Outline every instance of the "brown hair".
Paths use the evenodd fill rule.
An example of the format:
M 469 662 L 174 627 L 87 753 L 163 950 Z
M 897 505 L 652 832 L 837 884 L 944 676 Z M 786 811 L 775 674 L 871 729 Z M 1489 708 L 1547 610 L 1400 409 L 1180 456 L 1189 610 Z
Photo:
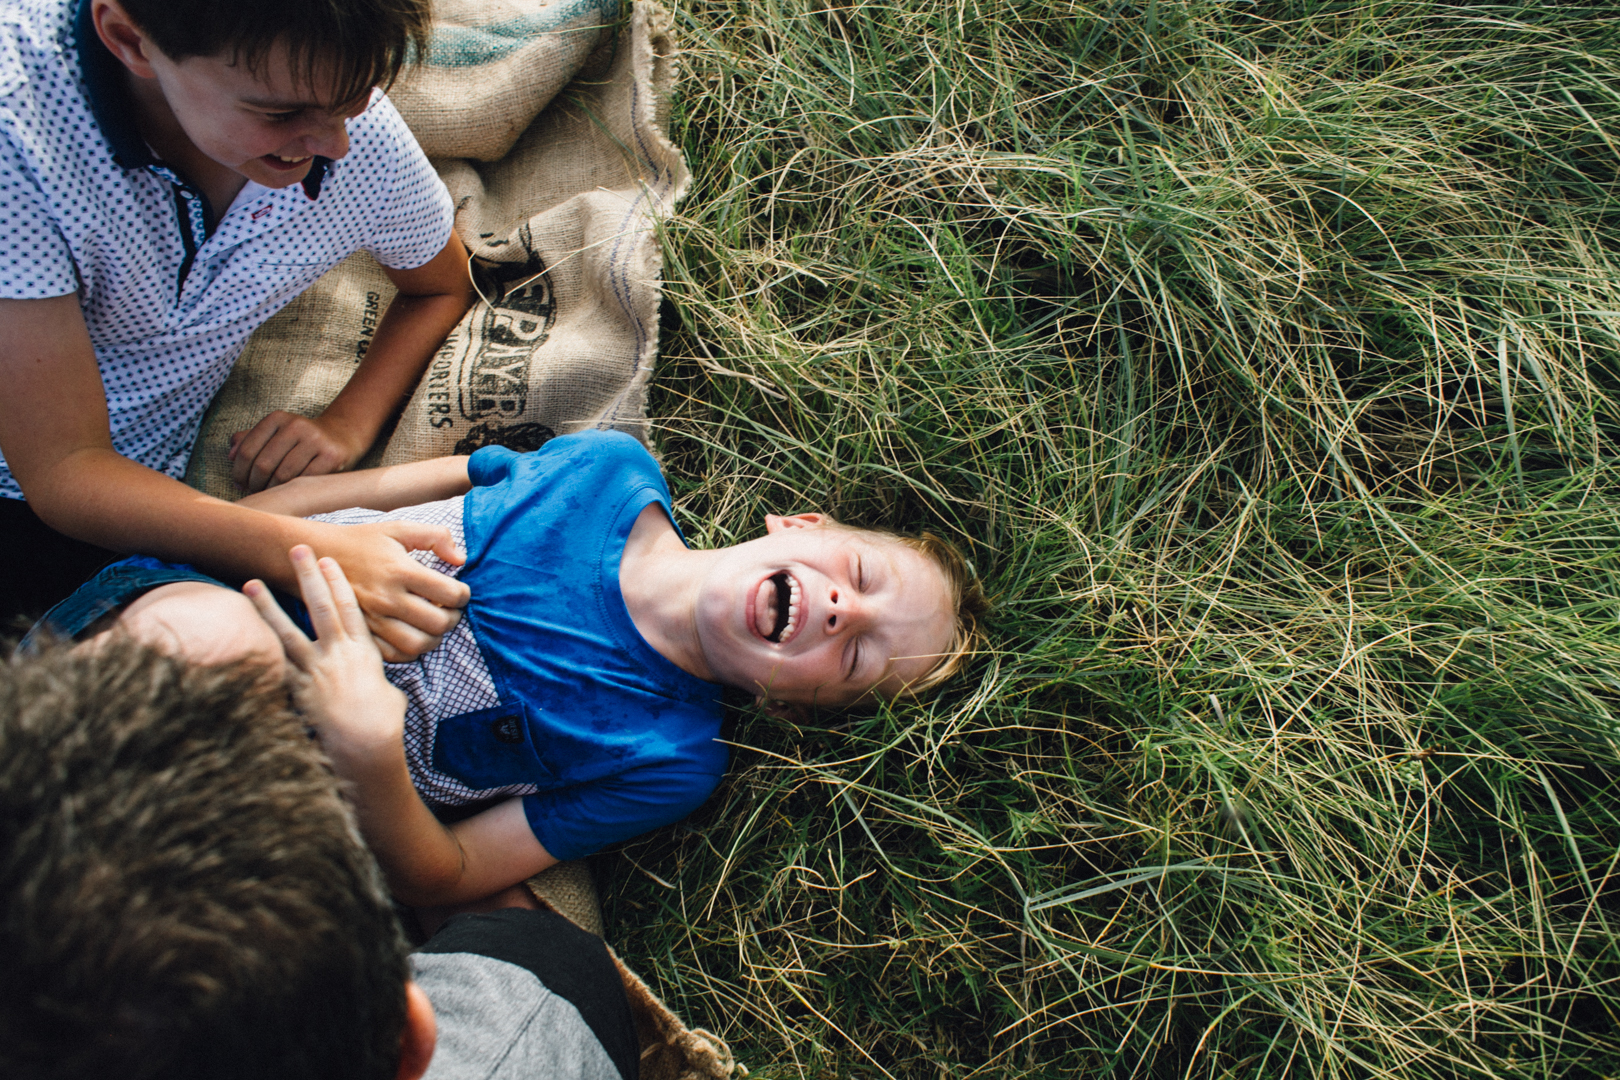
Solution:
M 234 1077 L 243 1080 L 385 1079 L 396 1072 L 405 1016 L 406 950 L 381 878 L 354 825 L 326 759 L 261 668 L 191 666 L 116 636 L 93 649 L 52 646 L 36 657 L 0 663 L 0 952 L 11 966 L 0 984 L 0 1076 L 61 1080 Z
M 318 71 L 333 77 L 337 104 L 353 101 L 374 87 L 390 87 L 411 54 L 426 56 L 431 23 L 430 0 L 117 0 L 127 14 L 170 60 L 179 61 L 196 56 L 228 55 L 257 73 L 278 43 L 286 47 L 294 78 L 310 82 Z

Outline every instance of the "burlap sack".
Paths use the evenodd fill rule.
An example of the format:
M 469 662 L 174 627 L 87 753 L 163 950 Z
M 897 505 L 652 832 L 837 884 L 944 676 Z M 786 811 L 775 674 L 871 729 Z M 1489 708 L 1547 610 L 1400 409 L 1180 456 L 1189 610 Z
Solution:
M 725 1080 L 735 1074 L 746 1075 L 748 1070 L 737 1062 L 725 1041 L 707 1030 L 689 1028 L 610 950 L 624 986 L 636 1027 L 640 1049 L 640 1080 Z
M 652 3 L 636 3 L 616 34 L 601 22 L 616 10 L 610 0 L 456 0 L 438 8 L 450 24 L 428 60 L 394 95 L 407 123 L 444 156 L 434 160 L 456 203 L 456 231 L 474 253 L 471 270 L 482 297 L 436 355 L 393 432 L 362 464 L 392 464 L 499 444 L 530 450 L 551 436 L 593 426 L 617 428 L 644 438 L 644 391 L 657 350 L 659 253 L 653 223 L 674 207 L 690 180 L 683 159 L 664 133 L 674 69 L 669 15 Z M 226 454 L 233 431 L 245 430 L 275 408 L 316 416 L 346 383 L 394 292 L 374 260 L 358 254 L 329 273 L 255 333 L 205 419 L 186 476 L 191 485 L 220 498 L 236 498 Z M 559 93 L 564 69 L 578 71 L 584 72 Z
M 426 64 L 413 65 L 389 92 L 429 158 L 468 158 L 492 163 L 503 158 L 551 99 L 578 73 L 597 46 L 612 39 L 621 10 L 616 0 L 433 0 L 433 38 Z
M 587 863 L 581 859 L 558 863 L 524 881 L 524 885 L 535 899 L 563 915 L 582 928 L 600 937 L 604 935 L 604 927 L 593 876 Z

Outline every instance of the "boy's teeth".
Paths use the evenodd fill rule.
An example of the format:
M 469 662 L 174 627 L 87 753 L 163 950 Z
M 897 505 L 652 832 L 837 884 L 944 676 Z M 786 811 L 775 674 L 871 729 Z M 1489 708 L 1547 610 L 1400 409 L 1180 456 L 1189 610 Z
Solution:
M 800 587 L 796 579 L 789 575 L 789 593 L 788 618 L 783 630 L 777 641 L 786 641 L 792 636 L 800 613 Z
M 796 631 L 800 618 L 802 593 L 798 581 L 788 571 L 780 571 L 761 583 L 755 598 L 755 619 L 760 635 L 773 644 L 780 644 L 788 640 Z

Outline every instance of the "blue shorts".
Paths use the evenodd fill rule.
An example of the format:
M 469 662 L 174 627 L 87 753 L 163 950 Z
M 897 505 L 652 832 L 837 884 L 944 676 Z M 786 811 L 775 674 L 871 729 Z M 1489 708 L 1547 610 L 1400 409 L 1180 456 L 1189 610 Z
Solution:
M 146 556 L 133 556 L 106 566 L 72 594 L 54 606 L 32 627 L 19 644 L 22 651 L 35 649 L 47 636 L 57 640 L 74 640 L 100 618 L 125 606 L 146 592 L 163 585 L 187 581 L 197 581 L 229 589 L 228 585 L 185 564 L 172 563 Z M 272 594 L 304 632 L 313 636 L 306 610 L 301 601 L 273 590 Z

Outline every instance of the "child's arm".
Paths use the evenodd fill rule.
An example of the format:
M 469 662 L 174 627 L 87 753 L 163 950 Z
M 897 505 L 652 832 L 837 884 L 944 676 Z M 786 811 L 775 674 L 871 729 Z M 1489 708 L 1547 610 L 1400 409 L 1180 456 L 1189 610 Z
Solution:
M 452 456 L 386 467 L 317 476 L 305 475 L 242 499 L 239 504 L 268 512 L 300 517 L 354 507 L 385 511 L 449 498 L 466 493 L 470 488 L 466 456 Z
M 171 478 L 121 456 L 112 446 L 104 387 L 76 294 L 40 300 L 0 300 L 0 384 L 5 387 L 6 407 L 0 410 L 0 450 L 34 511 L 54 530 L 111 549 L 194 563 L 223 577 L 262 577 L 285 589 L 297 587 L 285 551 L 302 542 L 348 566 L 372 630 L 387 642 L 394 659 L 408 658 L 429 648 L 454 625 L 468 597 L 468 587 L 409 558 L 409 549 L 433 549 L 449 562 L 459 562 L 447 529 L 403 521 L 347 527 L 305 521 L 212 499 Z
M 340 776 L 348 782 L 362 833 L 382 867 L 393 892 L 402 901 L 415 905 L 453 904 L 484 897 L 516 883 L 555 863 L 528 826 L 521 800 L 514 798 L 449 827 L 438 822 L 411 784 L 403 747 L 404 694 L 386 681 L 379 656 L 340 566 L 330 558 L 317 560 L 307 547 L 296 547 L 290 554 L 317 639 L 312 643 L 281 610 L 261 583 L 251 581 L 244 590 L 280 638 L 299 680 L 296 696 Z
M 371 345 L 345 387 L 319 417 L 313 419 L 278 410 L 265 417 L 249 431 L 234 434 L 230 450 L 234 482 L 252 493 L 297 477 L 348 470 L 368 451 L 382 426 L 417 383 L 430 359 L 472 304 L 473 290 L 467 267 L 468 252 L 453 232 L 445 247 L 429 262 L 412 270 L 383 269 L 399 292 L 384 314 Z

